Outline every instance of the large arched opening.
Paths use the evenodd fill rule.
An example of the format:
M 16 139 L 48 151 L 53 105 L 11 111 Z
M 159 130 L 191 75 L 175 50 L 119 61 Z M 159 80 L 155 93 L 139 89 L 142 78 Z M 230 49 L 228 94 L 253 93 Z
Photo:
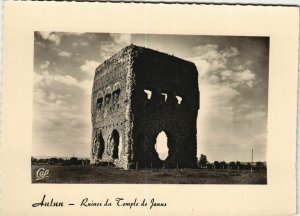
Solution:
M 103 154 L 105 149 L 105 144 L 103 136 L 101 131 L 100 131 L 97 137 L 97 139 L 99 143 L 98 149 L 97 158 L 102 159 Z
M 110 142 L 112 150 L 112 158 L 115 159 L 119 159 L 120 153 L 119 144 L 120 146 L 120 135 L 118 131 L 114 129 L 112 132 L 110 139 Z
M 168 137 L 166 133 L 163 131 L 161 131 L 157 136 L 155 145 L 155 149 L 158 154 L 159 159 L 163 161 L 166 160 L 169 155 L 168 141 Z

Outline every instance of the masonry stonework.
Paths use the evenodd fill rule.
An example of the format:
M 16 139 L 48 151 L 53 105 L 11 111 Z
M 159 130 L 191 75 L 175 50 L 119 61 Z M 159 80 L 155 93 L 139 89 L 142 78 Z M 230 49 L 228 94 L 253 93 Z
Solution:
M 197 147 L 196 132 L 197 116 L 199 105 L 198 73 L 195 64 L 170 55 L 146 48 L 131 45 L 126 47 L 96 68 L 92 94 L 92 122 L 93 130 L 92 134 L 91 157 L 92 163 L 103 162 L 108 162 L 125 169 L 159 167 L 174 168 L 195 167 L 197 159 L 196 155 Z M 157 136 L 163 130 L 167 136 L 168 156 L 164 161 L 159 158 L 155 146 Z

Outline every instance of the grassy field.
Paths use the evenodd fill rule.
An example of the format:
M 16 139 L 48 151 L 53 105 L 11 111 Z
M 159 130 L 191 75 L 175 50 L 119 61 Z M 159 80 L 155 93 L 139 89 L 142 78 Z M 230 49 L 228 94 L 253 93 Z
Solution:
M 142 170 L 125 170 L 116 168 L 100 167 L 94 167 L 90 165 L 81 166 L 79 165 L 72 166 L 38 165 L 32 165 L 32 183 L 76 183 L 93 184 L 97 183 L 106 184 L 267 184 L 267 175 L 266 171 L 255 172 L 251 173 L 250 171 L 242 170 L 239 171 L 235 170 L 211 170 L 189 169 L 184 169 L 180 170 L 172 169 Z M 36 173 L 39 168 L 43 168 L 49 170 L 48 177 L 41 180 L 36 181 Z

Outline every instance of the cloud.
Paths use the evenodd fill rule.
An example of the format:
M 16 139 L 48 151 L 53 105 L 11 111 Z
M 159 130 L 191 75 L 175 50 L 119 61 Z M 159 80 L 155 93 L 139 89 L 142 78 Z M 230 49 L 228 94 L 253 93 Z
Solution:
M 101 64 L 99 62 L 91 60 L 85 60 L 85 63 L 82 65 L 80 67 L 81 70 L 86 73 L 91 77 L 93 77 L 95 73 L 95 69 Z
M 231 47 L 224 49 L 220 49 L 218 45 L 214 44 L 207 44 L 205 45 L 199 45 L 195 47 L 192 49 L 196 58 L 207 61 L 210 65 L 212 68 L 210 69 L 216 69 L 225 68 L 228 60 L 238 55 L 239 53 L 238 49 L 235 47 Z
M 34 134 L 33 145 L 36 146 L 42 147 L 48 151 L 55 152 L 60 149 L 65 145 L 67 147 L 66 152 L 70 151 L 74 148 L 76 149 L 74 145 L 80 140 L 83 143 L 89 143 L 89 133 L 91 129 L 89 107 L 81 107 L 67 100 L 73 96 L 66 94 L 59 94 L 52 92 L 54 91 L 47 92 L 39 88 L 34 88 L 34 115 L 33 124 Z M 82 134 L 78 137 L 73 134 Z
M 208 72 L 211 67 L 210 63 L 206 60 L 200 58 L 194 57 L 196 58 L 190 58 L 189 60 L 195 64 L 196 66 L 200 77 L 204 77 L 206 76 Z
M 201 96 L 200 100 L 200 104 L 202 104 L 202 114 L 209 116 L 214 116 L 222 119 L 230 117 L 231 120 L 234 111 L 231 105 L 232 100 L 240 95 L 240 92 L 234 87 L 237 87 L 231 84 L 235 83 L 235 85 L 238 81 L 242 82 L 246 77 L 250 78 L 246 81 L 252 80 L 250 74 L 237 74 L 229 68 L 228 68 L 226 64 L 228 59 L 239 54 L 238 50 L 236 48 L 232 47 L 220 51 L 218 45 L 214 44 L 208 44 L 204 45 L 200 45 L 193 48 L 193 52 L 197 55 L 193 57 L 195 63 L 200 74 L 199 78 L 200 86 L 200 92 Z
M 266 113 L 263 111 L 255 111 L 253 106 L 247 104 L 243 104 L 245 89 L 249 90 L 253 88 L 254 84 L 258 82 L 255 73 L 246 67 L 252 63 L 250 61 L 246 62 L 241 59 L 239 50 L 235 47 L 231 47 L 222 49 L 217 44 L 209 44 L 205 45 L 200 45 L 193 48 L 194 55 L 190 60 L 194 62 L 199 72 L 200 92 L 200 108 L 197 121 L 199 126 L 199 129 L 202 133 L 197 134 L 197 139 L 201 146 L 199 146 L 198 154 L 203 153 L 206 151 L 212 152 L 215 145 L 218 152 L 223 152 L 226 154 L 218 156 L 226 161 L 226 155 L 230 155 L 230 151 L 234 149 L 242 155 L 247 151 L 250 144 L 258 149 L 256 146 L 267 141 L 263 140 L 258 144 L 254 142 L 258 139 L 253 137 L 254 131 L 251 127 L 253 127 L 253 123 L 256 122 L 256 127 L 262 129 L 266 123 Z
M 212 85 L 210 89 L 210 97 L 214 98 L 217 103 L 219 104 L 223 104 L 226 102 L 231 100 L 235 97 L 240 94 L 237 90 L 234 89 L 229 86 L 225 85 L 220 85 L 220 84 L 218 85 Z
M 34 81 L 35 87 L 48 86 L 53 86 L 53 84 L 58 83 L 65 85 L 74 86 L 79 88 L 83 90 L 86 94 L 90 94 L 90 93 L 92 89 L 92 80 L 89 80 L 79 81 L 73 77 L 69 75 L 63 75 L 51 74 L 47 71 L 44 71 L 40 73 L 41 74 L 35 72 L 34 75 Z
M 75 111 L 75 110 L 65 99 L 70 96 L 66 95 L 60 95 L 55 93 L 50 90 L 50 92 L 46 93 L 44 89 L 39 88 L 35 88 L 34 91 L 34 101 L 35 121 L 42 122 L 47 122 L 48 127 L 50 126 L 54 119 L 56 123 L 59 119 L 64 120 L 60 117 L 62 116 L 66 116 Z
M 73 42 L 71 45 L 71 46 L 76 47 L 78 47 L 80 45 L 84 47 L 90 46 L 88 45 L 90 44 L 86 41 L 82 41 L 84 42 Z
M 197 55 L 193 57 L 195 63 L 200 74 L 199 78 L 201 95 L 200 102 L 202 108 L 201 115 L 205 115 L 205 119 L 210 118 L 208 116 L 222 120 L 228 121 L 232 121 L 236 112 L 236 108 L 232 105 L 232 101 L 238 98 L 241 94 L 238 87 L 242 86 L 252 87 L 256 76 L 249 70 L 237 71 L 233 71 L 231 67 L 226 63 L 232 58 L 237 58 L 239 54 L 238 48 L 232 47 L 224 49 L 219 49 L 218 45 L 212 44 L 208 44 L 206 45 L 200 45 L 193 48 L 193 52 Z
M 233 88 L 243 87 L 252 88 L 255 83 L 257 82 L 256 77 L 256 76 L 251 70 L 247 69 L 240 71 L 234 71 L 227 69 L 226 70 L 222 70 L 218 72 L 211 73 L 208 77 L 209 81 L 211 78 L 211 77 L 216 76 L 218 75 L 219 79 L 216 81 L 219 81 L 225 84 L 229 85 Z
M 114 45 L 113 43 L 102 43 L 100 46 L 99 57 L 100 55 L 100 57 L 103 61 L 109 58 L 115 53 L 121 50 L 122 47 L 118 45 Z
M 57 45 L 59 45 L 61 41 L 61 35 L 60 33 L 52 32 L 39 32 L 40 35 L 43 39 L 48 40 L 52 42 Z
M 90 130 L 91 131 L 89 97 L 80 94 L 73 88 L 67 88 L 72 87 L 82 89 L 85 93 L 87 90 L 91 91 L 91 87 L 87 88 L 88 81 L 80 81 L 70 76 L 50 74 L 47 70 L 40 73 L 34 73 L 34 78 L 35 82 L 33 103 L 34 107 L 33 128 L 34 133 L 33 142 L 33 154 L 40 155 L 47 148 L 47 152 L 51 152 L 50 155 L 58 156 L 64 152 L 62 156 L 69 155 L 74 150 L 77 155 L 88 156 L 88 149 L 82 149 L 80 145 L 90 144 L 89 143 Z M 74 136 L 74 134 L 81 134 L 78 136 Z
M 248 69 L 246 70 L 245 70 L 241 72 L 235 73 L 234 75 L 234 79 L 233 77 L 234 82 L 238 84 L 239 85 L 246 85 L 251 88 L 253 87 L 253 84 L 255 80 L 256 75 L 251 71 Z
M 43 83 L 43 76 L 35 72 L 33 74 L 33 79 L 34 85 L 37 85 L 41 83 L 42 81 Z
M 224 110 L 220 110 L 224 107 L 232 106 L 231 105 L 231 101 L 235 98 L 241 94 L 236 90 L 227 85 L 217 84 L 211 84 L 210 82 L 204 81 L 201 83 L 200 90 L 200 100 L 201 114 L 208 116 L 214 115 L 215 116 L 220 116 L 220 118 L 225 115 Z
M 38 31 L 40 32 L 36 32 L 45 40 L 48 40 L 54 44 L 58 46 L 59 44 L 60 46 L 61 41 L 61 37 L 64 35 L 69 36 L 73 35 L 75 36 L 79 36 L 85 33 L 73 32 L 52 32 L 42 31 Z
M 48 69 L 48 68 L 50 64 L 50 62 L 46 60 L 47 61 L 45 61 L 40 65 L 40 69 L 45 70 L 43 69 Z
M 194 50 L 195 55 L 202 56 L 206 56 L 213 53 L 216 55 L 218 55 L 218 53 L 216 52 L 218 48 L 218 45 L 214 44 L 207 44 L 203 45 L 200 45 L 193 47 L 193 52 Z
M 114 54 L 118 52 L 123 48 L 126 46 L 131 44 L 132 36 L 129 34 L 110 34 L 111 40 L 109 41 L 102 41 L 100 44 L 100 46 L 99 55 L 102 61 L 103 61 L 109 58 Z
M 49 100 L 52 101 L 60 100 L 70 97 L 70 95 L 66 94 L 68 95 L 64 95 L 56 94 L 52 92 L 50 92 L 49 95 Z
M 246 115 L 245 114 L 245 119 L 251 121 L 255 122 L 259 120 L 265 119 L 267 117 L 267 113 L 263 111 L 257 111 L 250 113 Z
M 200 45 L 193 47 L 192 51 L 193 51 L 194 55 L 193 60 L 197 61 L 203 64 L 203 60 L 207 62 L 205 63 L 210 65 L 209 66 L 210 71 L 218 69 L 222 69 L 226 68 L 226 63 L 227 65 L 228 60 L 239 55 L 239 50 L 235 47 L 231 47 L 224 49 L 220 49 L 218 45 L 214 44 L 208 44 L 204 45 Z
M 225 52 L 226 51 L 221 51 L 217 50 L 219 49 L 218 45 L 214 44 L 207 44 L 205 45 L 199 45 L 195 47 L 193 47 L 194 57 L 190 58 L 189 60 L 195 63 L 200 75 L 200 77 L 204 77 L 208 75 L 209 75 L 209 73 L 216 70 L 225 69 L 226 67 L 227 58 L 226 55 L 221 54 Z
M 223 50 L 220 52 L 223 57 L 228 58 L 234 57 L 238 55 L 239 53 L 238 49 L 235 47 L 230 47 L 227 49 Z
M 132 42 L 131 41 L 132 38 L 130 34 L 110 34 L 110 36 L 111 36 L 115 43 L 123 45 L 128 45 Z
M 251 88 L 253 87 L 256 81 L 256 75 L 250 70 L 246 66 L 252 63 L 251 61 L 247 61 L 243 65 L 239 57 L 240 51 L 235 47 L 231 47 L 223 49 L 220 49 L 218 45 L 214 44 L 208 44 L 204 45 L 195 46 L 193 49 L 195 56 L 189 59 L 194 62 L 198 70 L 200 75 L 200 79 L 207 80 L 212 84 L 222 83 L 224 85 L 228 85 L 232 88 L 246 87 Z M 236 63 L 233 65 L 229 64 L 230 60 Z
M 237 107 L 237 111 L 239 112 L 243 112 L 249 110 L 251 108 L 249 104 L 245 103 L 243 104 L 242 104 L 238 106 Z
M 93 80 L 87 80 L 83 81 L 79 83 L 79 87 L 84 90 L 87 95 L 91 95 L 92 88 L 93 84 Z
M 89 44 L 89 43 L 85 41 L 80 43 L 82 46 L 88 46 Z
M 67 57 L 68 58 L 72 56 L 73 55 L 69 52 L 65 51 L 61 51 L 57 54 L 62 57 Z
M 200 85 L 200 109 L 198 115 L 197 121 L 199 126 L 199 131 L 203 132 L 198 134 L 198 142 L 203 143 L 207 142 L 203 139 L 211 134 L 213 135 L 215 133 L 211 131 L 205 131 L 210 125 L 216 123 L 219 125 L 223 125 L 230 124 L 225 127 L 230 127 L 235 115 L 235 110 L 231 101 L 237 98 L 241 94 L 236 90 L 227 85 L 217 84 L 212 84 L 208 81 L 203 80 Z M 203 133 L 207 134 L 204 137 Z
M 225 70 L 220 72 L 221 75 L 221 79 L 224 80 L 225 80 L 232 76 L 234 72 L 230 70 Z

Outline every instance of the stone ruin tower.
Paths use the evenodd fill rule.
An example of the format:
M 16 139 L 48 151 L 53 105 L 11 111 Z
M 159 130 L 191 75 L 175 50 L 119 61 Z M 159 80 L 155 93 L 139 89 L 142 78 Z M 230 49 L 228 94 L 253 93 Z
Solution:
M 93 125 L 91 152 L 91 163 L 108 162 L 125 169 L 154 167 L 179 168 L 196 166 L 196 157 L 197 143 L 196 136 L 197 130 L 196 126 L 199 103 L 198 73 L 195 64 L 170 55 L 146 48 L 131 45 L 126 47 L 96 68 L 92 93 L 92 127 Z M 163 162 L 158 156 L 155 146 L 157 136 L 163 130 L 167 136 L 168 156 Z

